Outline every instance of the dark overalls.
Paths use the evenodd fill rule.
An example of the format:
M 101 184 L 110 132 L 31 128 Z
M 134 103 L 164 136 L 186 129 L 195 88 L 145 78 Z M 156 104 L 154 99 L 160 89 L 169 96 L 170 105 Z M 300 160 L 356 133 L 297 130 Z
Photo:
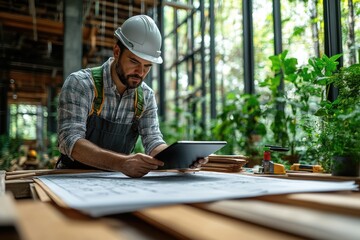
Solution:
M 92 76 L 95 84 L 95 96 L 92 111 L 87 119 L 86 136 L 85 138 L 100 147 L 106 149 L 125 154 L 130 154 L 134 148 L 139 135 L 138 130 L 138 124 L 140 116 L 143 110 L 143 96 L 142 87 L 135 88 L 135 98 L 134 103 L 135 111 L 134 118 L 131 124 L 115 123 L 107 120 L 100 117 L 100 115 L 104 101 L 103 80 L 103 70 L 101 66 L 99 67 L 91 68 Z M 67 155 L 61 154 L 56 166 L 57 169 L 92 169 L 94 168 L 75 160 L 71 160 Z

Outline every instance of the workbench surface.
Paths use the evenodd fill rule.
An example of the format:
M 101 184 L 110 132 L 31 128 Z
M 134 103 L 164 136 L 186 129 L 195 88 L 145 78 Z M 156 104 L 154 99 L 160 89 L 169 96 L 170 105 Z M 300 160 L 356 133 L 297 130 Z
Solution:
M 306 238 L 315 239 L 360 239 L 360 192 L 302 193 L 278 195 L 195 204 L 181 204 L 144 209 L 136 212 L 108 216 L 100 218 L 92 218 L 74 210 L 60 207 L 40 192 L 36 190 L 31 179 L 6 180 L 7 194 L 0 194 L 0 239 L 127 239 L 302 239 Z M 299 179 L 346 180 L 350 179 L 334 178 L 328 175 L 308 174 L 299 174 L 295 176 L 284 176 Z

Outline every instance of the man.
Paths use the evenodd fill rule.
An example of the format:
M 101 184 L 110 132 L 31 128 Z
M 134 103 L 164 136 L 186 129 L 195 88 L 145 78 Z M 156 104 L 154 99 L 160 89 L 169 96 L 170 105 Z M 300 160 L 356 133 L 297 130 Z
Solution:
M 141 177 L 163 165 L 164 163 L 152 157 L 167 147 L 163 139 L 159 127 L 156 102 L 153 90 L 143 81 L 149 72 L 153 63 L 159 64 L 163 61 L 161 57 L 161 35 L 154 21 L 146 15 L 138 15 L 128 19 L 114 32 L 117 42 L 113 48 L 113 57 L 109 58 L 101 67 L 80 70 L 69 75 L 64 83 L 59 99 L 59 120 L 58 133 L 59 149 L 62 154 L 57 164 L 56 168 L 93 168 L 114 171 L 119 171 L 130 177 Z M 146 154 L 139 153 L 131 154 L 131 153 L 140 134 Z M 199 167 L 208 160 L 202 159 L 195 162 L 191 167 L 194 168 Z

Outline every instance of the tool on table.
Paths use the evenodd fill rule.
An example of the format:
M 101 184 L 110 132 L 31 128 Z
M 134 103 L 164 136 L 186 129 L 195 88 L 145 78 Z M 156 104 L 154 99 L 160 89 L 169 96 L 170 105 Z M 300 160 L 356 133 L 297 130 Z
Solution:
M 290 170 L 297 171 L 303 171 L 307 172 L 322 173 L 323 171 L 323 170 L 322 166 L 318 165 L 311 165 L 295 163 L 290 167 Z
M 266 174 L 286 174 L 285 168 L 283 164 L 273 163 L 275 162 L 271 161 L 271 153 L 272 151 L 283 152 L 289 151 L 289 149 L 284 147 L 275 146 L 269 145 L 265 145 L 264 150 L 264 156 L 262 164 L 262 168 L 261 173 Z
M 270 145 L 265 145 L 266 148 L 269 148 L 269 150 L 274 151 L 281 152 L 285 152 L 289 151 L 289 148 L 285 147 L 276 146 Z

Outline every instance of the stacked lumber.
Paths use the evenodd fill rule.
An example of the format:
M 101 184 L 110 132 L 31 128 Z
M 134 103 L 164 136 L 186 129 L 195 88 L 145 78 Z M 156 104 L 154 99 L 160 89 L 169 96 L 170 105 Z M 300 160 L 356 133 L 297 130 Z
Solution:
M 209 160 L 207 164 L 202 165 L 201 170 L 204 171 L 227 172 L 230 173 L 236 172 L 240 172 L 241 171 L 243 166 L 247 163 L 248 157 L 241 155 L 217 155 L 213 154 L 208 157 Z

